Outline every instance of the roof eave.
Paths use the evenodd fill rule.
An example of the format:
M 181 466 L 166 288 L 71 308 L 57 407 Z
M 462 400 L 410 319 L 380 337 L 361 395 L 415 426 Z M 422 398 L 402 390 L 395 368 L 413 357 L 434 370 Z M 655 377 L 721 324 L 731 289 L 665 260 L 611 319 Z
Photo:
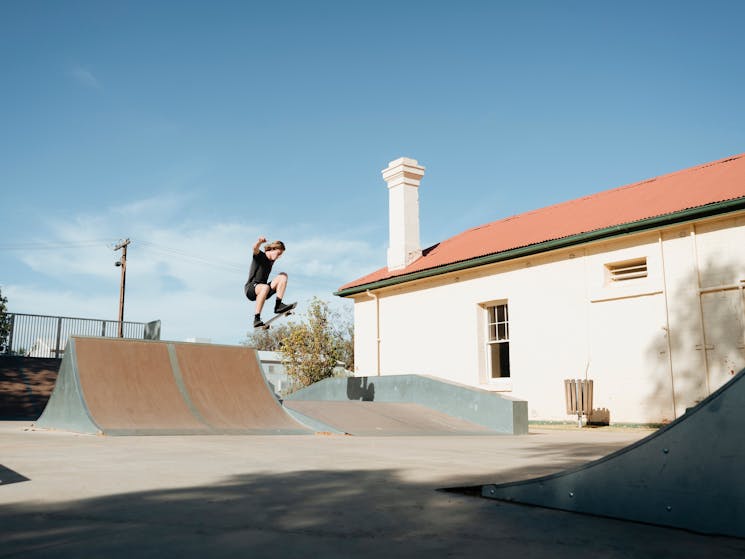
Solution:
M 640 232 L 646 230 L 695 220 L 745 209 L 745 196 L 735 199 L 718 202 L 663 215 L 587 232 L 525 246 L 418 271 L 354 286 L 334 292 L 336 296 L 347 297 L 367 291 L 396 285 L 504 261 L 599 240 Z

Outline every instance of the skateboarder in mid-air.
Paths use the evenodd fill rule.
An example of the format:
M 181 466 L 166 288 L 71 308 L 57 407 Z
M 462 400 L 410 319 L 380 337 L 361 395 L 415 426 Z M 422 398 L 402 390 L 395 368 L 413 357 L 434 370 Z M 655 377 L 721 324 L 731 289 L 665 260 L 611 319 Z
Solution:
M 269 275 L 275 261 L 281 257 L 285 250 L 285 244 L 281 241 L 276 241 L 269 243 L 261 251 L 261 245 L 267 242 L 264 236 L 258 238 L 253 247 L 253 256 L 248 279 L 244 288 L 246 296 L 250 301 L 255 301 L 254 328 L 265 327 L 260 315 L 265 301 L 275 294 L 277 295 L 274 311 L 277 314 L 286 313 L 294 308 L 294 304 L 286 306 L 282 301 L 287 285 L 287 274 L 282 271 L 269 283 Z

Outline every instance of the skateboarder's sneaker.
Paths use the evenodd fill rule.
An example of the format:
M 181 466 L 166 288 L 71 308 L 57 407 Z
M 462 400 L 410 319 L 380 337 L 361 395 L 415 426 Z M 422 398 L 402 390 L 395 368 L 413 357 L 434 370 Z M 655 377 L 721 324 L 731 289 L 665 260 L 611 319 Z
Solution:
M 282 303 L 280 304 L 275 306 L 274 310 L 275 314 L 281 314 L 287 312 L 291 310 L 295 307 L 295 304 L 291 304 L 289 305 Z
M 265 325 L 261 318 L 255 318 L 254 320 L 253 327 L 256 328 L 260 328 L 264 326 Z

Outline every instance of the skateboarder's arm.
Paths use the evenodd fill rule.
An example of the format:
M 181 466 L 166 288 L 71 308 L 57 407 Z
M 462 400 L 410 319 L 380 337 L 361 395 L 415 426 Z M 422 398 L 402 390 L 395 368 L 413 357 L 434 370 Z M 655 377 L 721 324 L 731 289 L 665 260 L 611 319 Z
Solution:
M 261 235 L 256 242 L 253 247 L 253 254 L 256 255 L 260 250 L 261 245 L 266 242 L 266 238 L 262 236 Z

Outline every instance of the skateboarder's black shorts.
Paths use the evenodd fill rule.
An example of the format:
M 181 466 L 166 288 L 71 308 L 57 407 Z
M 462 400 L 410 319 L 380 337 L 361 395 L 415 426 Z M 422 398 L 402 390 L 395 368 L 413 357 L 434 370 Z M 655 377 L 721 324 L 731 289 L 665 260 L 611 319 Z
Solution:
M 245 284 L 244 289 L 245 294 L 247 298 L 251 301 L 255 301 L 257 296 L 256 295 L 255 288 L 258 283 L 253 282 Z M 270 284 L 264 284 L 269 286 L 269 290 L 268 294 L 266 298 L 267 299 L 271 298 L 277 291 L 273 288 L 272 288 Z

